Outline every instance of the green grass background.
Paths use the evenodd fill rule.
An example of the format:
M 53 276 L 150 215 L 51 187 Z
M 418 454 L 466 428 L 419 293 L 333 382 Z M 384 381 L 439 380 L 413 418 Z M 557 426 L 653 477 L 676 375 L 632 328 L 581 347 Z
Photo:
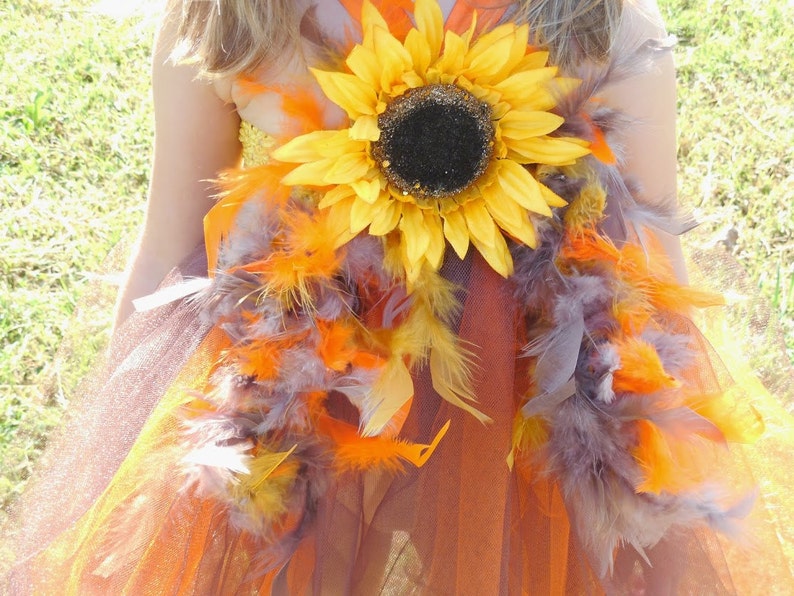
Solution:
M 112 283 L 123 261 L 124 247 L 108 258 L 115 246 L 128 247 L 143 216 L 152 136 L 152 118 L 148 74 L 153 18 L 116 19 L 97 13 L 91 0 L 4 0 L 0 5 L 0 188 L 0 502 L 4 509 L 21 489 L 51 428 L 62 418 L 78 379 L 106 337 L 114 291 Z M 794 4 L 787 0 L 660 0 L 668 27 L 681 40 L 675 51 L 679 72 L 680 197 L 704 222 L 693 242 L 735 255 L 779 315 L 791 351 L 794 310 L 794 175 L 792 146 L 794 127 L 790 26 L 794 19 Z

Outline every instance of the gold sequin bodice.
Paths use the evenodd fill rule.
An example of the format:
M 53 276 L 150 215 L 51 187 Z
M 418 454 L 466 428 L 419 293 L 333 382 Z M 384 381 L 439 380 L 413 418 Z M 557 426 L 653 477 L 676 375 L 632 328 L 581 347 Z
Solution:
M 273 136 L 259 129 L 247 121 L 242 120 L 240 126 L 239 135 L 239 139 L 242 145 L 242 157 L 244 167 L 254 167 L 263 165 L 270 160 L 270 154 L 274 147 L 276 142 Z

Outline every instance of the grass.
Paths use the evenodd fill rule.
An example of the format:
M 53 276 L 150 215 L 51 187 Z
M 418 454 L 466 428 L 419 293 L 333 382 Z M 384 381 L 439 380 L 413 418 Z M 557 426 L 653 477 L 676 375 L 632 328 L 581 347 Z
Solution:
M 676 53 L 680 89 L 679 130 L 680 195 L 700 212 L 704 228 L 714 239 L 727 245 L 782 313 L 791 314 L 794 309 L 794 202 L 794 160 L 791 149 L 794 131 L 794 109 L 791 103 L 793 77 L 789 24 L 794 14 L 792 2 L 719 2 L 695 0 L 664 0 L 666 18 L 681 42 Z
M 743 301 L 729 315 L 736 322 L 735 329 L 749 329 L 751 333 L 741 339 L 754 367 L 763 377 L 774 378 L 780 368 L 780 351 L 769 347 L 784 344 L 790 361 L 794 362 L 794 154 L 790 148 L 794 137 L 794 107 L 791 102 L 794 83 L 789 25 L 794 15 L 794 4 L 785 1 L 683 0 L 661 0 L 662 10 L 669 28 L 680 40 L 675 52 L 679 86 L 679 199 L 694 209 L 702 226 L 685 241 L 689 248 L 708 256 L 711 262 L 704 267 L 710 282 L 718 277 L 725 288 L 747 294 L 755 285 L 769 302 Z M 735 257 L 746 271 L 749 279 L 739 279 L 723 267 L 714 267 L 726 254 Z M 794 388 L 783 386 L 784 393 L 790 395 Z
M 98 272 L 117 273 L 119 263 L 107 263 L 109 251 L 123 239 L 132 237 L 142 218 L 148 175 L 152 131 L 148 79 L 151 30 L 132 21 L 120 23 L 90 12 L 92 1 L 54 2 L 15 0 L 0 5 L 0 109 L 0 235 L 3 241 L 0 257 L 0 424 L 0 502 L 4 505 L 19 491 L 50 428 L 59 421 L 75 382 L 107 335 L 114 289 L 108 286 L 95 292 L 95 304 L 86 305 L 82 318 L 76 315 L 76 305 Z M 77 323 L 76 350 L 58 357 L 66 329 Z
M 114 287 L 97 279 L 118 274 L 123 258 L 107 258 L 114 246 L 128 244 L 142 218 L 149 165 L 152 124 L 148 77 L 152 23 L 134 18 L 115 20 L 92 12 L 93 0 L 7 0 L 0 4 L 0 173 L 0 414 L 0 504 L 7 505 L 19 492 L 48 433 L 68 407 L 76 382 L 106 338 Z M 663 0 L 662 7 L 669 29 L 680 38 L 676 53 L 680 83 L 680 194 L 705 223 L 689 243 L 696 249 L 706 247 L 717 260 L 730 253 L 749 271 L 750 284 L 760 287 L 787 335 L 790 357 L 794 357 L 794 174 L 791 147 L 794 117 L 790 99 L 794 94 L 789 25 L 794 19 L 794 5 L 786 0 L 756 1 Z M 65 329 L 77 329 L 68 338 Z

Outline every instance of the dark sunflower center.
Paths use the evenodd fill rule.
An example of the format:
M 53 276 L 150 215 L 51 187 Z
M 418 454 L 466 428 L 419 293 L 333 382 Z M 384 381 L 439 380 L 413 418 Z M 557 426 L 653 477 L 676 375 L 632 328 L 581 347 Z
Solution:
M 410 90 L 390 103 L 377 121 L 382 137 L 373 145 L 372 154 L 389 182 L 404 193 L 420 198 L 439 198 L 454 195 L 467 188 L 483 174 L 492 156 L 494 131 L 491 122 L 491 109 L 489 105 L 478 100 L 470 93 L 453 85 L 435 84 Z

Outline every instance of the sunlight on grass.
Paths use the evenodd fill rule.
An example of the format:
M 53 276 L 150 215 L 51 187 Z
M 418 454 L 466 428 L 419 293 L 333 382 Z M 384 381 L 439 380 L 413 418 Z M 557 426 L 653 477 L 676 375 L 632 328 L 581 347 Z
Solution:
M 115 21 L 91 12 L 92 2 L 45 2 L 13 0 L 0 5 L 0 107 L 0 229 L 4 229 L 0 267 L 0 459 L 3 465 L 0 486 L 0 503 L 4 504 L 18 491 L 50 429 L 59 420 L 78 379 L 105 340 L 115 289 L 96 290 L 96 301 L 81 307 L 92 311 L 89 316 L 77 317 L 74 310 L 93 272 L 119 268 L 122 258 L 107 264 L 109 250 L 123 238 L 132 238 L 142 218 L 148 175 L 152 133 L 148 78 L 151 22 L 141 27 L 141 20 Z M 91 322 L 80 326 L 78 349 L 60 358 L 58 353 L 66 328 L 82 320 Z
M 703 225 L 689 242 L 694 246 L 720 246 L 736 257 L 772 304 L 782 322 L 790 358 L 794 362 L 794 176 L 794 108 L 791 101 L 793 87 L 790 27 L 794 14 L 792 2 L 719 2 L 695 0 L 662 0 L 661 5 L 669 28 L 680 40 L 675 52 L 679 84 L 679 192 L 682 201 L 694 208 Z

